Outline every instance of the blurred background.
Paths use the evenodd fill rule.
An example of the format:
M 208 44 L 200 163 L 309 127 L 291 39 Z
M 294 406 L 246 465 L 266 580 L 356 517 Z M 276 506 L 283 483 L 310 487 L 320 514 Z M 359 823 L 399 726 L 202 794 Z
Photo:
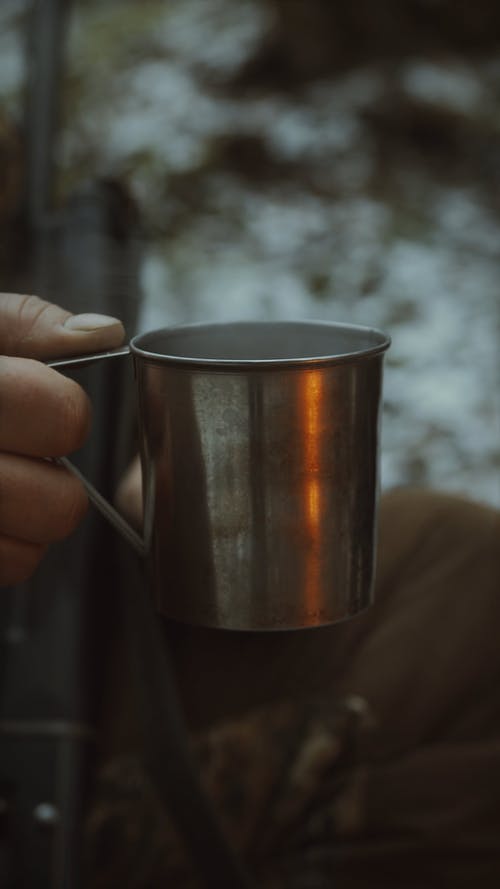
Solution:
M 106 0 L 74 0 L 67 8 L 61 83 L 61 105 L 54 157 L 56 208 L 87 182 L 97 182 L 119 197 L 118 224 L 134 215 L 140 222 L 139 312 L 128 334 L 169 323 L 226 318 L 312 317 L 372 325 L 386 330 L 394 340 L 387 358 L 382 449 L 382 485 L 423 483 L 500 504 L 500 9 L 494 0 L 458 4 L 449 0 L 390 0 L 372 5 L 366 0 Z M 23 246 L 8 246 L 23 181 L 22 155 L 27 148 L 22 114 L 26 75 L 26 0 L 3 0 L 0 9 L 0 150 L 2 265 L 18 262 Z M 126 286 L 127 269 L 110 257 L 107 278 Z M 88 293 L 88 310 L 99 310 L 99 287 Z
M 165 324 L 216 319 L 315 318 L 377 326 L 394 340 L 387 356 L 381 450 L 382 487 L 412 483 L 440 488 L 500 506 L 500 5 L 494 0 L 379 0 L 12 0 L 0 0 L 0 290 L 32 291 L 77 311 L 102 311 L 123 317 L 129 335 Z M 131 604 L 141 583 L 132 555 L 93 509 L 79 530 L 47 556 L 32 581 L 0 595 L 0 885 L 38 889 L 77 889 L 81 884 L 81 824 L 96 759 L 128 743 L 129 724 L 119 727 L 133 696 L 146 700 L 157 718 L 144 652 L 132 668 L 131 641 L 137 633 Z M 90 441 L 74 460 L 109 498 L 135 449 L 131 367 L 113 366 L 87 368 L 79 378 L 92 396 L 95 423 Z

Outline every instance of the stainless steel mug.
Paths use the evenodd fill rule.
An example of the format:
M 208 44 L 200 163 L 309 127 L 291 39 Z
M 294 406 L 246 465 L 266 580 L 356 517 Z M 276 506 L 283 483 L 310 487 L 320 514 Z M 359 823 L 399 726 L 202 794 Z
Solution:
M 311 627 L 333 623 L 357 613 L 371 603 L 378 490 L 378 448 L 383 356 L 391 341 L 384 333 L 370 328 L 313 321 L 280 321 L 195 324 L 158 330 L 134 337 L 130 345 L 136 373 L 144 499 L 144 537 L 141 541 L 105 503 L 100 506 L 145 556 L 157 610 L 169 618 L 196 625 L 239 630 L 272 630 Z M 103 355 L 52 362 L 55 367 L 95 360 Z M 95 493 L 85 480 L 92 500 Z

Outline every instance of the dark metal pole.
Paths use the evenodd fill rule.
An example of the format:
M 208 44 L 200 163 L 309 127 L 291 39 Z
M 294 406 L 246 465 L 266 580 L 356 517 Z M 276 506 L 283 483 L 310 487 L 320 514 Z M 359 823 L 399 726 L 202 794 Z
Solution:
M 12 889 L 75 889 L 82 884 L 81 824 L 94 740 L 98 684 L 105 657 L 105 639 L 115 598 L 113 560 L 106 557 L 113 548 L 113 534 L 98 517 L 90 512 L 82 526 L 70 539 L 52 549 L 30 582 L 1 592 L 0 601 L 0 657 L 2 661 L 0 699 L 0 886 Z M 4 288 L 38 293 L 77 312 L 88 310 L 90 294 L 96 310 L 122 317 L 132 334 L 137 313 L 137 252 L 132 225 L 125 224 L 113 190 L 98 187 L 71 200 L 57 213 L 54 206 L 54 163 L 65 28 L 69 4 L 66 0 L 35 0 L 26 24 L 27 80 L 25 113 L 26 169 L 22 222 L 27 235 L 21 259 Z M 111 497 L 118 473 L 125 467 L 124 442 L 123 405 L 127 381 L 119 368 L 103 377 L 88 374 L 83 381 L 93 400 L 96 431 L 77 461 L 106 495 Z M 117 213 L 125 230 L 118 240 L 114 235 Z
M 28 66 L 26 116 L 26 141 L 27 157 L 25 211 L 28 220 L 32 227 L 37 228 L 50 224 L 50 213 L 53 207 L 54 146 L 59 114 L 61 73 L 62 73 L 64 37 L 69 4 L 68 0 L 34 0 L 29 18 L 27 41 L 27 60 Z

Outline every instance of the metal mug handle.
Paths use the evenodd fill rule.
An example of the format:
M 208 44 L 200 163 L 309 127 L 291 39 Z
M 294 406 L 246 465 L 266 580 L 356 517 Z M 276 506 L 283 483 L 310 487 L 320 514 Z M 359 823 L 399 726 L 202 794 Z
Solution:
M 90 500 L 95 507 L 142 558 L 146 557 L 146 545 L 144 540 L 118 512 L 97 490 L 67 457 L 53 458 L 53 462 L 63 466 L 81 481 Z M 45 362 L 47 365 L 57 370 L 63 370 L 74 367 L 83 367 L 99 361 L 130 355 L 130 346 L 126 346 L 102 352 L 57 359 Z
M 142 662 L 141 669 L 145 670 L 151 686 L 160 689 L 162 708 L 154 713 L 155 732 L 147 733 L 146 763 L 157 785 L 161 800 L 190 847 L 201 873 L 215 873 L 222 876 L 224 884 L 248 889 L 253 885 L 244 868 L 228 843 L 199 782 L 198 771 L 191 760 L 187 732 L 179 705 L 169 659 L 165 656 L 163 636 L 160 636 L 146 597 L 132 597 L 136 608 L 136 618 L 144 635 L 141 645 Z M 66 457 L 53 459 L 65 467 L 82 482 L 93 505 L 132 546 L 142 558 L 146 555 L 147 549 L 145 541 L 108 502 Z M 49 366 L 62 370 L 130 354 L 130 348 L 126 346 L 114 350 L 45 362 Z M 176 764 L 173 770 L 170 765 L 171 761 Z

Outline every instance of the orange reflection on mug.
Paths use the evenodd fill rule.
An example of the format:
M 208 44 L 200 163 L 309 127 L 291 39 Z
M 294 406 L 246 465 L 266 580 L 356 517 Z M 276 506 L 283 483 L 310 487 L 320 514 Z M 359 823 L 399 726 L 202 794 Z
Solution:
M 318 612 L 321 603 L 320 560 L 320 520 L 322 508 L 322 494 L 319 475 L 320 462 L 321 412 L 323 397 L 323 376 L 320 370 L 312 370 L 305 375 L 301 384 L 300 402 L 301 410 L 301 421 L 303 436 L 303 475 L 304 533 L 308 548 L 305 570 L 305 595 L 309 612 Z

